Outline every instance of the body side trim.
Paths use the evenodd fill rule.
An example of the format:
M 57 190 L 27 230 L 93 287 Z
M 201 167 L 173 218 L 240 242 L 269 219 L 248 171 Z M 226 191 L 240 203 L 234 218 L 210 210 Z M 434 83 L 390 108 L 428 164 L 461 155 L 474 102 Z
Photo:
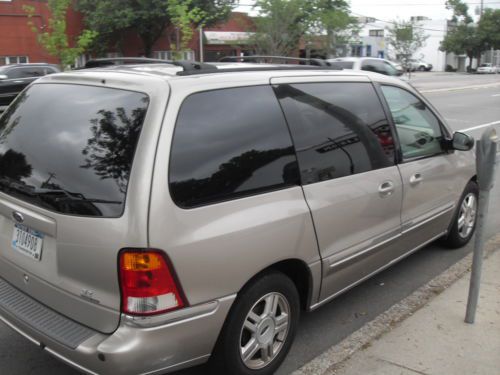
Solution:
M 421 244 L 397 258 L 393 259 L 392 261 L 380 268 L 348 286 L 336 293 L 313 305 L 309 307 L 309 311 L 313 311 L 322 305 L 330 301 L 339 295 L 361 283 L 366 280 L 396 263 L 418 250 L 437 239 L 447 233 L 444 230 L 443 232 L 435 236 Z

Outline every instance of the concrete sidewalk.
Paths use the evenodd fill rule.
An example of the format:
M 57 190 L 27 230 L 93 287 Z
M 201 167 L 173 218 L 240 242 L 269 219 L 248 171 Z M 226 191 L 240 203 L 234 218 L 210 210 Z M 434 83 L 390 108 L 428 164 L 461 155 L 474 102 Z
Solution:
M 474 325 L 464 323 L 465 309 L 469 284 L 469 274 L 458 281 L 390 332 L 380 338 L 369 347 L 357 353 L 343 364 L 341 368 L 333 372 L 337 375 L 371 374 L 376 375 L 413 375 L 417 374 L 434 375 L 476 374 L 487 375 L 500 375 L 500 251 L 496 251 L 485 260 L 482 278 L 480 300 Z
M 469 286 L 471 255 L 432 281 L 401 304 L 389 310 L 339 344 L 296 371 L 293 375 L 463 375 L 500 375 L 500 234 L 489 244 L 484 262 L 480 292 L 480 297 L 475 324 L 464 323 Z M 433 289 L 435 297 L 428 295 Z

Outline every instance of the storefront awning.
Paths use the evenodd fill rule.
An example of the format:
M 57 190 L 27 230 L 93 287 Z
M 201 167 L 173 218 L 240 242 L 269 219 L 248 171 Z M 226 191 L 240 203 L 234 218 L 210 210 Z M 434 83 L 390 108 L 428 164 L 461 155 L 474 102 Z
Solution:
M 214 31 L 205 31 L 204 34 L 206 41 L 206 45 L 236 45 L 249 44 L 250 37 L 255 33 L 247 32 L 236 32 Z

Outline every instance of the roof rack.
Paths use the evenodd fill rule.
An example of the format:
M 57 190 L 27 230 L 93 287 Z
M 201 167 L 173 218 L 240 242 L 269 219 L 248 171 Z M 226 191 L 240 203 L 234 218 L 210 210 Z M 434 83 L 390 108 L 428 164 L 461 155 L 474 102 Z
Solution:
M 85 66 L 81 69 L 93 68 L 102 67 L 107 67 L 116 65 L 137 64 L 166 64 L 178 66 L 182 67 L 184 71 L 201 71 L 199 70 L 210 71 L 217 70 L 217 67 L 213 65 L 197 62 L 178 60 L 180 61 L 176 61 L 157 59 L 148 58 L 128 57 L 119 57 L 115 58 L 104 58 L 92 59 L 86 62 Z
M 276 56 L 253 55 L 251 56 L 227 56 L 220 59 L 219 58 L 219 62 L 238 62 L 255 61 L 260 62 L 258 61 L 264 60 L 264 62 L 269 62 L 269 60 L 279 60 L 285 63 L 295 61 L 295 62 L 304 63 L 304 65 L 325 66 L 329 66 L 328 62 L 322 59 L 312 58 L 300 58 L 296 57 Z
M 302 65 L 294 64 L 275 66 L 264 65 L 260 66 L 244 66 L 236 68 L 221 68 L 213 64 L 188 61 L 174 61 L 158 59 L 130 57 L 106 58 L 93 59 L 88 61 L 82 69 L 102 67 L 108 67 L 117 65 L 136 64 L 167 64 L 182 67 L 182 71 L 178 71 L 175 75 L 182 76 L 215 73 L 243 72 L 260 71 L 299 70 L 343 70 L 340 68 L 330 66 L 326 61 L 319 59 L 307 59 L 290 57 L 272 56 L 229 56 L 221 59 L 221 61 L 237 62 L 239 60 L 267 60 L 272 59 L 284 61 L 297 61 L 307 63 Z

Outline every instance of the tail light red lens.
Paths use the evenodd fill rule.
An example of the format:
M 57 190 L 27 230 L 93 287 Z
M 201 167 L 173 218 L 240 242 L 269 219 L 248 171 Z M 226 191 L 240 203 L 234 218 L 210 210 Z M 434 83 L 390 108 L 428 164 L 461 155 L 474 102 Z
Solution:
M 185 306 L 180 290 L 167 263 L 165 254 L 157 250 L 125 250 L 120 253 L 120 278 L 122 298 L 122 311 L 127 314 L 134 315 L 150 315 L 162 313 L 181 308 Z

